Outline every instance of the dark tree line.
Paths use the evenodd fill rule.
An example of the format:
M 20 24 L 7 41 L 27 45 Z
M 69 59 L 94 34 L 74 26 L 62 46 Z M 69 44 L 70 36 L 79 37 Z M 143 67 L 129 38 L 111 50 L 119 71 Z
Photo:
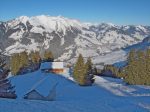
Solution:
M 78 58 L 76 63 L 75 64 L 73 74 L 73 76 L 77 83 L 82 86 L 87 86 L 92 85 L 92 84 L 94 81 L 94 75 L 92 73 L 92 68 L 93 70 L 92 66 L 92 62 L 90 58 L 88 58 L 86 63 L 85 63 L 82 55 L 80 54 Z
M 125 74 L 124 78 L 127 83 L 132 84 L 148 85 L 150 85 L 150 49 L 149 49 L 145 51 L 137 51 L 133 50 L 129 53 L 128 60 L 128 65 L 124 68 L 123 73 Z
M 118 68 L 112 65 L 106 65 L 102 71 L 102 72 L 105 71 L 111 71 L 114 76 L 119 78 L 123 78 L 125 82 L 129 84 L 146 85 L 150 85 L 150 49 L 145 50 L 147 51 L 141 51 L 131 50 L 128 55 L 127 61 L 127 65 L 126 66 L 122 68 Z
M 51 51 L 45 51 L 44 55 L 45 56 L 41 58 L 40 53 L 37 51 L 33 51 L 30 53 L 26 53 L 28 52 L 24 51 L 20 53 L 16 53 L 11 56 L 10 63 L 11 73 L 14 75 L 23 74 L 37 70 L 39 68 L 41 60 L 46 61 L 53 61 L 54 59 L 54 57 Z
M 8 74 L 9 74 L 9 70 L 7 69 L 5 60 L 1 57 L 1 53 L 0 56 L 0 97 L 3 98 L 16 98 L 17 97 L 15 93 L 14 86 L 12 86 L 10 82 L 7 78 Z

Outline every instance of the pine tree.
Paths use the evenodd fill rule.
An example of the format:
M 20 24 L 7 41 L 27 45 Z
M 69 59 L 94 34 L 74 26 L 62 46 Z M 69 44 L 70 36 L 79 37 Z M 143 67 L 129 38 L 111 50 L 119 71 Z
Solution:
M 85 65 L 86 75 L 85 73 L 86 77 L 85 75 L 86 79 L 86 84 L 84 85 L 92 85 L 90 84 L 94 83 L 94 76 L 92 72 L 93 68 L 92 67 L 93 64 L 92 63 L 91 58 L 88 58 L 86 64 Z
M 39 63 L 41 60 L 40 53 L 37 51 L 35 51 L 35 53 L 36 63 Z
M 136 54 L 136 51 L 135 50 L 131 50 L 129 53 L 129 55 L 127 59 L 128 63 L 127 67 L 125 67 L 125 75 L 126 73 L 125 77 L 124 77 L 126 82 L 130 84 L 134 84 L 136 82 L 135 77 L 136 76 L 138 71 L 137 68 Z
M 75 80 L 76 80 L 79 85 L 85 85 L 86 83 L 86 69 L 85 68 L 83 56 L 80 54 L 74 67 L 73 76 Z
M 4 58 L 3 60 L 0 52 L 0 69 L 4 68 L 6 64 Z
M 26 51 L 22 51 L 24 52 L 21 52 L 19 56 L 20 56 L 20 68 L 26 67 L 29 63 L 28 60 L 28 55 Z
M 92 72 L 92 66 L 93 64 L 90 57 L 87 59 L 87 61 L 85 65 L 87 69 L 87 72 L 91 74 Z
M 149 85 L 150 83 L 150 76 L 149 78 L 150 74 L 149 76 L 150 70 L 149 71 L 150 64 L 150 60 L 149 62 L 150 56 L 150 52 L 149 50 L 145 51 L 147 52 L 143 51 L 144 52 L 140 51 L 134 52 L 136 51 L 131 51 L 129 56 L 128 59 L 128 64 L 126 68 L 125 69 L 126 76 L 125 77 L 125 81 L 130 84 L 136 84 L 145 85 Z
M 146 80 L 146 84 L 149 85 L 150 85 L 150 49 L 147 49 L 146 54 L 146 74 L 148 75 L 145 76 Z
M 45 51 L 44 56 L 44 60 L 49 61 L 53 61 L 54 59 L 54 57 L 51 51 Z
M 14 86 L 12 86 L 10 82 L 7 78 L 9 71 L 10 70 L 6 69 L 4 65 L 6 65 L 5 60 L 2 59 L 0 55 L 0 97 L 3 98 L 16 98 L 15 91 L 14 90 Z
M 123 78 L 125 78 L 124 68 L 118 68 L 116 73 L 116 77 L 121 78 L 125 79 Z
M 18 53 L 17 54 L 13 54 L 11 57 L 10 63 L 11 67 L 11 72 L 13 75 L 17 75 L 18 71 L 19 73 L 20 67 L 20 57 Z
M 137 73 L 135 79 L 136 79 L 136 83 L 134 84 L 141 84 L 141 85 L 145 84 L 146 79 L 145 78 L 147 74 L 146 73 L 146 58 L 145 60 L 146 56 L 145 58 L 145 53 L 141 51 L 138 51 L 137 54 L 137 64 L 136 65 L 137 69 Z
M 39 63 L 41 59 L 39 52 L 37 51 L 33 52 L 33 50 L 30 54 L 30 56 L 32 63 Z
M 95 75 L 98 75 L 98 71 L 96 67 L 95 66 L 92 73 Z
M 36 62 L 35 55 L 34 51 L 31 51 L 29 54 L 29 60 L 33 63 L 35 63 Z

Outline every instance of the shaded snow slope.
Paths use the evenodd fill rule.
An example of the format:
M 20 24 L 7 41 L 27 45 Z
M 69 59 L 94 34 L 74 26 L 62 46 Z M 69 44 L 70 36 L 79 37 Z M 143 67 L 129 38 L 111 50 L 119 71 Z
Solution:
M 106 112 L 146 112 L 150 111 L 150 95 L 149 90 L 150 92 L 150 87 L 142 86 L 128 86 L 123 83 L 122 80 L 118 79 L 107 78 L 95 76 L 96 80 L 94 85 L 89 87 L 83 87 L 79 86 L 73 82 L 59 75 L 51 74 L 44 74 L 39 71 L 34 72 L 34 73 L 21 76 L 12 77 L 11 79 L 12 83 L 16 86 L 16 91 L 19 98 L 15 100 L 4 99 L 0 99 L 0 112 L 32 112 L 36 110 L 36 112 L 90 112 L 99 112 L 97 111 Z M 24 93 L 30 89 L 41 80 L 43 80 L 37 87 L 36 85 L 37 90 L 41 93 L 46 95 L 49 90 L 54 83 L 58 82 L 58 84 L 56 90 L 56 101 L 43 101 L 27 100 L 21 99 Z

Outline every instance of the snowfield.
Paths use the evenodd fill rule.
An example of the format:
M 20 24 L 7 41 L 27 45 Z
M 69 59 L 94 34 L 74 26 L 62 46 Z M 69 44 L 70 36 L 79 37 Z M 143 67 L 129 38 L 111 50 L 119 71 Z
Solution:
M 25 75 L 12 77 L 10 79 L 12 83 L 12 84 L 16 86 L 16 93 L 18 97 L 16 100 L 8 99 L 0 99 L 0 112 L 34 112 L 32 111 L 41 112 L 149 112 L 150 110 L 150 87 L 148 86 L 132 86 L 127 85 L 120 79 L 114 79 L 112 78 L 95 76 L 95 82 L 93 86 L 87 87 L 81 87 L 74 83 L 74 81 L 67 79 L 70 78 L 67 73 L 63 75 L 59 75 L 48 73 L 47 74 L 43 73 L 40 70 L 33 73 L 30 73 Z M 56 100 L 54 101 L 26 100 L 21 98 L 25 95 L 24 94 L 33 89 L 36 89 L 37 91 L 45 96 L 47 96 L 47 95 L 49 91 L 55 83 L 58 83 L 56 90 Z

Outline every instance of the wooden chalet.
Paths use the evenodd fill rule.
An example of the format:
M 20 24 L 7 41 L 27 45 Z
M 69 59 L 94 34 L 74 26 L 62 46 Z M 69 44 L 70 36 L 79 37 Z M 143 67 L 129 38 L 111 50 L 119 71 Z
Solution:
M 64 71 L 64 67 L 63 62 L 45 62 L 41 63 L 41 65 L 40 67 L 41 71 L 45 72 L 49 72 L 58 74 L 62 74 Z

